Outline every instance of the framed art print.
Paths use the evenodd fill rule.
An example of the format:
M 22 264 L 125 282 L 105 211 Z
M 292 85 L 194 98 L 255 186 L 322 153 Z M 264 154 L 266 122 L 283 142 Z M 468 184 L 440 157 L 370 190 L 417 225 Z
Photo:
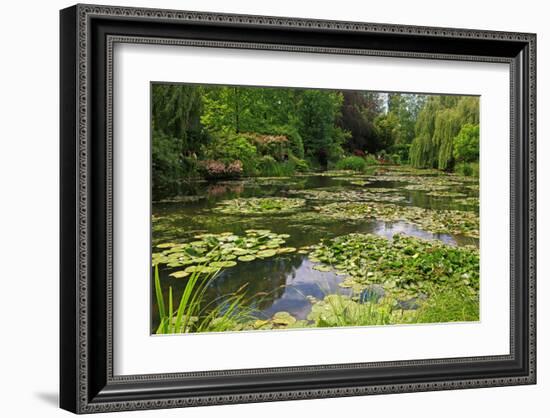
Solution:
M 85 5 L 61 10 L 61 408 L 82 413 L 527 384 L 535 384 L 535 35 L 531 34 Z

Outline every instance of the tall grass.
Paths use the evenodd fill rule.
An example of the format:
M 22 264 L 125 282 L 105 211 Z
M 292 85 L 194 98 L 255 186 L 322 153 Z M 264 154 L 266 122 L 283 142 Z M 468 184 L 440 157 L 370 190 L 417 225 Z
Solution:
M 305 160 L 298 158 L 291 154 L 290 154 L 287 161 L 277 161 L 271 156 L 267 155 L 260 158 L 257 165 L 257 175 L 267 177 L 282 177 L 291 176 L 298 172 L 305 172 L 309 170 L 309 167 Z
M 172 286 L 169 287 L 167 305 L 167 310 L 163 294 L 157 265 L 155 267 L 154 278 L 156 299 L 159 313 L 160 323 L 155 334 L 167 334 L 201 332 L 209 332 L 233 330 L 240 324 L 250 321 L 253 317 L 253 309 L 249 308 L 243 292 L 245 285 L 233 293 L 219 298 L 205 305 L 205 296 L 208 286 L 217 276 L 219 271 L 213 274 L 207 274 L 196 272 L 189 277 L 176 310 L 174 310 L 174 304 Z
M 281 163 L 277 162 L 273 164 L 263 164 L 259 166 L 258 171 L 258 175 L 262 177 L 289 177 L 295 174 L 295 169 L 294 165 L 290 162 L 283 162 Z
M 479 295 L 472 295 L 468 288 L 464 287 L 462 288 L 452 288 L 432 294 L 419 308 L 416 313 L 415 318 L 415 323 L 434 323 L 479 321 Z

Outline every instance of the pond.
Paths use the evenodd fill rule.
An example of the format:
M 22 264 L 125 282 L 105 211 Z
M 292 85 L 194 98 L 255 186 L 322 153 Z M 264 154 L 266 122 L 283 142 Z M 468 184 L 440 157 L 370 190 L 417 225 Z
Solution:
M 187 242 L 195 240 L 196 235 L 230 233 L 240 237 L 252 229 L 269 230 L 276 234 L 284 234 L 284 246 L 299 249 L 314 245 L 323 240 L 352 233 L 369 233 L 391 239 L 397 233 L 429 240 L 437 240 L 451 246 L 478 245 L 479 225 L 475 224 L 478 214 L 478 180 L 439 173 L 429 170 L 421 171 L 398 166 L 379 168 L 369 174 L 359 174 L 351 172 L 332 172 L 310 173 L 290 177 L 256 178 L 211 181 L 199 180 L 186 183 L 179 196 L 153 204 L 153 253 L 158 252 L 158 244 L 170 242 Z M 269 318 L 277 312 L 286 311 L 298 320 L 305 320 L 311 309 L 311 298 L 321 299 L 328 294 L 345 294 L 350 290 L 338 286 L 344 278 L 333 271 L 318 271 L 306 251 L 297 251 L 266 258 L 257 258 L 248 262 L 238 262 L 230 268 L 224 268 L 206 290 L 205 304 L 215 304 L 226 295 L 243 288 L 252 301 L 258 318 Z M 175 302 L 179 300 L 186 284 L 186 278 L 174 278 L 169 275 L 178 269 L 162 265 L 159 271 L 163 292 L 166 296 L 171 286 Z M 262 206 L 266 198 L 282 198 L 283 207 Z M 159 326 L 158 310 L 153 300 L 152 321 L 152 333 Z M 461 220 L 467 215 L 467 229 L 454 228 L 454 217 Z M 259 204 L 265 211 L 246 211 L 250 202 Z M 446 229 L 438 226 L 438 222 L 450 227 Z M 285 202 L 291 202 L 296 206 L 287 207 Z

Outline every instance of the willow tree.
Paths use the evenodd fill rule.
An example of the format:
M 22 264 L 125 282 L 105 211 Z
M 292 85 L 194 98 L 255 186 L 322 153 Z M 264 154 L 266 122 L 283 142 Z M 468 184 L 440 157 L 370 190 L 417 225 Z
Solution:
M 475 97 L 443 96 L 432 96 L 419 114 L 415 131 L 416 135 L 411 145 L 410 154 L 412 166 L 436 168 L 442 170 L 452 170 L 455 162 L 454 149 L 454 142 L 462 127 L 466 124 L 479 124 L 479 99 Z
M 424 168 L 433 167 L 433 163 L 436 155 L 436 148 L 433 143 L 432 139 L 435 126 L 436 112 L 442 107 L 438 96 L 433 96 L 428 98 L 424 106 L 418 115 L 415 128 L 415 137 L 411 144 L 409 155 L 411 164 L 415 167 Z
M 195 157 L 202 141 L 202 128 L 200 123 L 201 101 L 199 86 L 154 84 L 151 91 L 152 103 L 151 121 L 152 125 L 152 146 L 153 198 L 157 199 L 173 192 L 177 187 L 182 177 L 192 174 L 195 168 Z
M 193 151 L 196 144 L 193 143 L 201 129 L 200 123 L 201 103 L 200 89 L 198 86 L 186 85 L 178 85 L 154 84 L 152 88 L 152 125 L 154 131 L 161 131 L 165 135 L 171 137 L 180 142 L 182 152 Z

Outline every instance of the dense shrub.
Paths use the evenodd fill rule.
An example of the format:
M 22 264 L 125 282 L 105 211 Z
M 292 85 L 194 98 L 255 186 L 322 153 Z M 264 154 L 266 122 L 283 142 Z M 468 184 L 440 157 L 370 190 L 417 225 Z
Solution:
M 409 154 L 410 144 L 404 143 L 398 143 L 400 144 L 395 144 L 391 147 L 389 151 L 392 153 L 391 158 L 396 161 L 395 155 L 399 155 L 399 164 L 408 162 L 409 158 Z
M 365 163 L 368 165 L 378 165 L 379 163 L 375 156 L 371 154 L 368 154 L 365 158 Z
M 243 172 L 243 168 L 242 164 L 240 160 L 236 160 L 229 163 L 225 163 L 221 161 L 217 160 L 206 160 L 201 163 L 199 168 L 204 177 L 209 178 L 232 178 L 241 176 Z
M 256 167 L 257 163 L 258 155 L 256 147 L 243 135 L 227 133 L 218 133 L 207 146 L 204 153 L 207 159 L 221 162 L 227 166 L 239 160 L 242 168 L 242 173 L 249 176 L 255 175 L 257 171 Z
M 401 164 L 401 156 L 398 154 L 393 154 L 388 157 L 388 161 L 393 164 Z
M 460 163 L 455 166 L 455 171 L 460 174 L 466 176 L 480 177 L 479 176 L 479 163 L 475 163 L 471 162 L 473 163 Z
M 309 167 L 306 161 L 298 158 L 291 154 L 290 153 L 288 160 L 280 163 L 271 156 L 267 155 L 260 157 L 258 163 L 258 174 L 261 176 L 292 176 L 296 171 L 301 172 L 305 172 L 309 170 Z
M 478 161 L 479 155 L 479 124 L 464 124 L 457 135 L 454 139 L 453 144 L 454 157 L 459 162 L 474 162 Z
M 280 161 L 286 160 L 289 153 L 290 153 L 289 144 L 289 139 L 283 135 L 262 134 L 256 133 L 247 133 L 239 134 L 256 148 L 256 151 L 259 156 L 264 155 L 268 155 L 274 158 L 275 160 Z
M 295 156 L 291 153 L 289 156 L 289 161 L 293 166 L 295 171 L 302 172 L 306 172 L 310 170 L 310 168 L 308 162 L 304 159 L 299 158 Z
M 305 158 L 304 157 L 304 147 L 302 138 L 296 128 L 292 126 L 288 125 L 283 125 L 285 126 L 274 127 L 271 129 L 272 133 L 278 135 L 282 135 L 288 138 L 288 146 L 292 154 L 301 159 Z
M 260 175 L 263 176 L 275 176 L 276 174 L 277 168 L 279 164 L 271 155 L 265 155 L 259 158 L 257 167 Z
M 367 164 L 364 158 L 356 156 L 350 156 L 342 159 L 337 162 L 335 167 L 339 170 L 345 170 L 364 171 L 367 165 Z
M 183 177 L 188 177 L 197 174 L 197 163 L 196 158 L 182 156 L 181 149 L 181 141 L 163 133 L 162 131 L 154 130 L 153 135 L 152 158 L 152 177 L 153 181 L 152 188 L 153 200 L 157 200 L 167 195 L 174 193 Z

